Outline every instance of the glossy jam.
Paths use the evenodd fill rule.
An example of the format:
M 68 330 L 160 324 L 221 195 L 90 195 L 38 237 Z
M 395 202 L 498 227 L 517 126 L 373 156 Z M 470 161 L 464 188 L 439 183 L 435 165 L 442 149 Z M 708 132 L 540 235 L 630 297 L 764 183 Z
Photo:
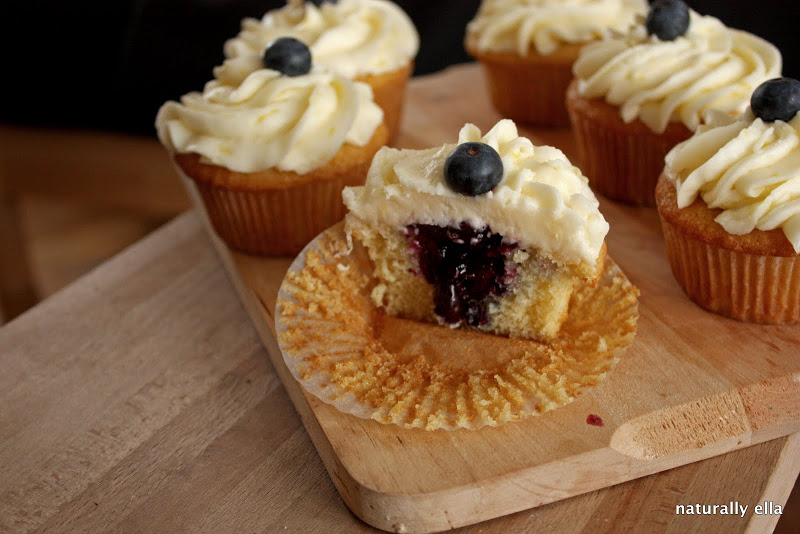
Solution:
M 435 313 L 447 323 L 456 324 L 463 321 L 472 326 L 479 326 L 488 323 L 487 307 L 492 298 L 501 296 L 507 292 L 516 273 L 509 268 L 508 255 L 518 248 L 517 244 L 503 243 L 502 235 L 494 233 L 488 228 L 476 229 L 467 223 L 462 223 L 459 227 L 415 224 L 406 227 L 406 234 L 413 252 L 417 257 L 420 273 L 435 289 L 434 297 Z

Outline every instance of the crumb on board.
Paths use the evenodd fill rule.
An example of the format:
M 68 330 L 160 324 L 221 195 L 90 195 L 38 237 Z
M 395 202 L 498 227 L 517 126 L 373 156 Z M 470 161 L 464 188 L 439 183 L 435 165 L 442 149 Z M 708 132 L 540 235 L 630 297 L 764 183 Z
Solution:
M 589 414 L 586 419 L 586 423 L 593 426 L 597 426 L 601 427 L 605 425 L 604 424 L 603 420 L 600 416 L 593 414 Z

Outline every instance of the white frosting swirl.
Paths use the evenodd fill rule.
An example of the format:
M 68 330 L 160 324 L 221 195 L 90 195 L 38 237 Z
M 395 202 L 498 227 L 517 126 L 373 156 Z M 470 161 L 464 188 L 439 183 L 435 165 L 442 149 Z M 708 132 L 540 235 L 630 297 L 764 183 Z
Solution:
M 340 0 L 336 3 L 324 2 L 319 8 L 307 1 L 304 6 L 289 5 L 266 13 L 262 20 L 247 18 L 242 21 L 242 29 L 238 35 L 224 44 L 225 62 L 214 70 L 215 77 L 224 83 L 237 84 L 252 71 L 262 68 L 262 56 L 267 45 L 279 37 L 288 36 L 296 38 L 309 46 L 314 62 L 351 78 L 394 71 L 408 65 L 416 55 L 419 47 L 419 37 L 413 24 L 406 14 L 394 3 L 384 0 Z
M 532 44 L 539 54 L 547 55 L 563 44 L 585 43 L 608 36 L 611 29 L 624 31 L 633 23 L 635 14 L 646 12 L 646 0 L 484 0 L 476 16 L 467 27 L 468 36 L 480 51 L 501 52 L 515 52 L 522 56 L 526 56 Z
M 583 272 L 593 272 L 609 227 L 598 208 L 598 202 L 579 169 L 570 163 L 561 150 L 548 146 L 535 146 L 526 138 L 518 136 L 517 128 L 511 120 L 500 120 L 484 137 L 476 126 L 467 123 L 460 132 L 458 142 L 483 142 L 493 147 L 501 156 L 504 169 L 502 180 L 491 192 L 477 196 L 467 196 L 454 192 L 447 184 L 444 177 L 444 163 L 457 144 L 449 144 L 425 150 L 398 150 L 384 147 L 375 155 L 365 186 L 344 188 L 344 202 L 352 214 L 371 224 L 384 223 L 399 229 L 413 223 L 432 224 L 444 226 L 466 221 L 476 228 L 488 226 L 508 240 L 519 241 L 523 247 L 537 249 L 549 254 L 558 262 L 577 266 Z
M 673 148 L 666 157 L 665 175 L 676 185 L 678 207 L 683 208 L 692 204 L 699 194 L 709 207 L 723 210 L 715 219 L 728 233 L 736 235 L 746 234 L 755 229 L 768 231 L 780 227 L 797 253 L 800 253 L 800 113 L 787 123 L 782 121 L 765 122 L 748 112 L 736 120 L 720 115 L 714 116 L 709 127 L 701 127 L 693 137 Z
M 696 130 L 704 110 L 715 109 L 734 114 L 744 112 L 754 89 L 764 81 L 780 76 L 782 65 L 780 52 L 770 43 L 749 33 L 727 28 L 716 18 L 699 15 L 692 11 L 690 15 L 690 25 L 686 33 L 672 41 L 661 41 L 654 35 L 649 37 L 643 23 L 638 24 L 628 34 L 588 45 L 582 49 L 573 69 L 578 81 L 578 93 L 585 98 L 604 98 L 609 103 L 619 107 L 621 116 L 626 123 L 638 118 L 655 132 L 662 133 L 670 121 L 681 121 L 692 131 Z
M 202 93 L 193 92 L 181 97 L 181 104 L 173 101 L 165 103 L 158 112 L 156 123 L 159 139 L 170 151 L 201 154 L 203 161 L 241 172 L 253 172 L 269 168 L 292 171 L 302 174 L 321 166 L 331 159 L 344 143 L 365 146 L 383 119 L 383 112 L 372 100 L 372 91 L 368 85 L 351 81 L 341 75 L 315 69 L 307 75 L 290 77 L 273 70 L 262 69 L 252 73 L 238 86 L 223 85 L 217 81 L 207 83 Z

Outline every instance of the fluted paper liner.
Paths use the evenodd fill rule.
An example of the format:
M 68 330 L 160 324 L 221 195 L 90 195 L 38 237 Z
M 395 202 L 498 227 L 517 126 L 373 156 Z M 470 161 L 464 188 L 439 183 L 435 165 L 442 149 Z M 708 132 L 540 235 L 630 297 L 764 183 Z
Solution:
M 573 401 L 585 389 L 602 381 L 634 338 L 638 316 L 638 291 L 609 257 L 600 282 L 594 287 L 581 287 L 572 298 L 569 316 L 556 339 L 549 344 L 445 327 L 388 316 L 374 306 L 369 293 L 373 286 L 372 267 L 365 250 L 356 242 L 350 250 L 341 223 L 318 235 L 290 266 L 277 297 L 276 321 L 279 344 L 289 370 L 308 392 L 346 413 L 408 428 L 450 429 L 494 426 L 551 410 Z
M 252 254 L 274 256 L 294 256 L 323 229 L 343 219 L 346 210 L 340 199 L 344 186 L 363 184 L 363 176 L 354 181 L 342 176 L 332 180 L 309 183 L 297 187 L 272 190 L 238 191 L 203 182 L 195 182 L 214 230 L 227 243 L 234 248 Z
M 384 121 L 389 131 L 389 145 L 397 138 L 400 127 L 407 83 L 415 65 L 410 61 L 405 67 L 385 73 L 361 76 L 355 79 L 366 83 L 372 87 L 374 102 L 384 111 Z
M 584 99 L 577 95 L 577 79 L 570 85 L 567 95 L 567 105 L 578 150 L 580 166 L 584 174 L 588 178 L 593 191 L 609 198 L 630 204 L 651 207 L 655 206 L 655 187 L 664 165 L 664 158 L 671 148 L 692 135 L 683 123 L 671 122 L 663 134 L 655 133 L 638 119 L 628 124 L 624 123 L 617 108 L 600 99 Z
M 469 52 L 479 60 L 484 69 L 487 85 L 493 105 L 504 117 L 526 124 L 550 127 L 567 127 L 570 123 L 565 103 L 566 91 L 572 79 L 572 64 L 575 58 L 567 57 L 562 59 L 557 53 L 555 58 L 547 56 L 542 56 L 532 51 L 525 57 L 499 53 L 482 53 L 473 48 L 469 48 Z
M 725 249 L 688 236 L 677 227 L 662 217 L 662 226 L 669 260 L 674 276 L 689 298 L 704 308 L 724 316 L 743 321 L 772 324 L 786 324 L 800 322 L 800 259 L 796 256 L 785 257 L 756 255 Z
M 189 189 L 197 192 L 214 231 L 229 246 L 245 253 L 268 256 L 294 256 L 323 230 L 343 219 L 346 210 L 341 197 L 344 187 L 363 185 L 374 154 L 386 143 L 389 134 L 386 126 L 381 124 L 364 147 L 345 144 L 324 166 L 302 175 L 267 168 L 253 173 L 238 173 L 219 166 L 203 163 L 198 154 L 179 154 L 172 156 L 175 167 L 181 178 L 194 186 Z

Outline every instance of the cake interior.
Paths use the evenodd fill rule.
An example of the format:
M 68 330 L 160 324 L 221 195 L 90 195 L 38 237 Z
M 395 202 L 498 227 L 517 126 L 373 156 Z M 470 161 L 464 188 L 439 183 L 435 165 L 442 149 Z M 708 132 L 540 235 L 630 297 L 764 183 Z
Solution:
M 470 326 L 478 327 L 489 323 L 488 307 L 494 297 L 501 297 L 507 294 L 516 277 L 514 263 L 506 260 L 519 246 L 515 243 L 503 243 L 502 236 L 486 228 L 476 230 L 469 223 L 463 222 L 457 227 L 444 227 L 435 225 L 413 224 L 407 227 L 405 233 L 418 267 L 418 272 L 434 289 L 434 313 L 447 324 L 458 324 L 463 320 Z
M 449 226 L 415 224 L 399 229 L 383 224 L 368 225 L 351 214 L 347 218 L 347 231 L 365 246 L 374 265 L 374 273 L 377 283 L 371 295 L 374 302 L 392 315 L 447 325 L 452 327 L 467 326 L 498 334 L 546 341 L 555 337 L 567 316 L 569 301 L 578 279 L 571 270 L 559 265 L 539 252 L 522 248 L 519 243 L 505 239 L 488 227 L 476 228 L 465 222 Z

